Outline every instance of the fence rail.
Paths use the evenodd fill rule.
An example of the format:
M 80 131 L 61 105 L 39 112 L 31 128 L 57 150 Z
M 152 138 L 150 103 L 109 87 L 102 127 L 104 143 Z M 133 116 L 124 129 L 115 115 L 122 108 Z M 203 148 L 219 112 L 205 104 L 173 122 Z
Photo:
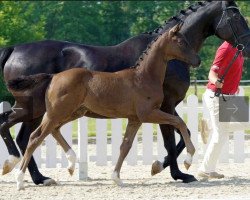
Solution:
M 96 119 L 96 144 L 88 144 L 88 118 L 83 117 L 78 119 L 78 143 L 77 147 L 79 172 L 79 179 L 83 179 L 87 177 L 87 170 L 88 162 L 93 161 L 98 165 L 102 166 L 107 165 L 108 161 L 115 165 L 119 155 L 119 150 L 122 139 L 123 132 L 122 125 L 122 119 L 115 119 L 111 120 L 111 143 L 108 145 L 107 128 L 107 119 Z M 161 132 L 159 126 L 157 126 L 157 134 L 153 136 L 154 129 L 152 124 L 143 124 L 139 132 L 140 141 L 138 141 L 138 133 L 136 137 L 131 150 L 126 160 L 129 165 L 136 165 L 140 160 L 144 165 L 151 164 L 155 159 L 162 160 L 168 154 L 164 148 Z M 181 117 L 185 116 L 187 120 L 187 124 L 191 132 L 191 138 L 196 148 L 196 153 L 194 157 L 194 163 L 196 163 L 202 158 L 207 146 L 202 144 L 198 126 L 198 115 L 202 115 L 204 117 L 208 117 L 208 112 L 204 104 L 198 103 L 198 98 L 194 95 L 190 95 L 187 99 L 187 104 L 182 102 L 177 106 L 177 111 Z M 58 150 L 55 140 L 49 135 L 44 142 L 43 147 L 39 147 L 35 152 L 34 155 L 39 167 L 44 166 L 48 168 L 52 168 L 57 167 L 59 163 L 63 167 L 67 167 L 67 161 L 64 153 Z M 250 154 L 247 150 L 247 140 L 244 132 L 238 132 L 232 135 L 233 140 L 226 140 L 220 162 L 228 162 L 231 160 L 238 163 L 244 162 L 246 158 L 250 158 Z M 72 146 L 72 123 L 68 123 L 62 127 L 61 131 L 67 142 Z M 0 168 L 8 155 L 8 153 L 1 137 L 0 142 L 1 149 L 0 160 Z M 178 162 L 183 162 L 184 158 L 185 152 L 184 150 L 178 159 Z M 15 126 L 15 134 L 17 134 L 20 127 L 20 123 Z M 95 149 L 90 152 L 89 147 L 95 145 Z M 179 135 L 176 134 L 177 143 L 179 139 Z M 157 137 L 157 141 L 153 139 Z

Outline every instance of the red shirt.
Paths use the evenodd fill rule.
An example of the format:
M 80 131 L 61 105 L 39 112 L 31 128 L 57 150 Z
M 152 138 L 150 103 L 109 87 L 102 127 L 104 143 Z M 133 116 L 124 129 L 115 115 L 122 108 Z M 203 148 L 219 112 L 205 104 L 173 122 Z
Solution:
M 244 58 L 241 52 L 229 70 L 225 77 L 222 89 L 222 93 L 227 94 L 234 94 L 236 93 L 242 76 L 242 71 L 244 62 Z M 227 67 L 233 58 L 238 48 L 234 48 L 232 45 L 225 41 L 218 49 L 216 53 L 215 60 L 214 58 L 213 64 L 210 70 L 212 70 L 217 73 L 219 78 L 223 75 Z M 211 89 L 213 91 L 217 90 L 216 89 L 215 85 L 209 81 L 207 85 L 207 88 Z

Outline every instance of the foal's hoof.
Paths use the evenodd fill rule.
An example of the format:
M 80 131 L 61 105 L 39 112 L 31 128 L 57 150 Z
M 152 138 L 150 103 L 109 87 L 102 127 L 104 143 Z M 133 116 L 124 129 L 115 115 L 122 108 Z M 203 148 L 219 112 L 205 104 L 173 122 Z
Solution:
M 17 189 L 18 191 L 25 190 L 24 184 L 17 184 Z
M 53 179 L 47 179 L 43 181 L 43 185 L 46 186 L 57 185 L 57 182 Z
M 75 165 L 77 158 L 75 152 L 71 149 L 70 148 L 66 154 L 66 158 L 67 157 L 69 163 L 68 167 L 68 171 L 71 176 L 73 175 L 75 169 Z
M 18 191 L 25 190 L 24 184 L 22 183 L 17 183 L 17 189 Z
M 161 172 L 164 168 L 163 169 L 163 164 L 159 161 L 155 161 L 152 165 L 151 171 L 151 175 L 153 176 Z
M 7 159 L 4 163 L 3 168 L 2 175 L 4 175 L 12 171 L 14 167 L 12 168 L 8 160 Z
M 184 165 L 187 171 L 190 167 L 191 165 L 191 164 L 185 161 L 184 160 Z
M 123 184 L 122 180 L 118 177 L 118 173 L 117 172 L 113 172 L 112 177 L 111 177 L 115 184 L 119 186 L 123 186 Z
M 17 189 L 19 191 L 24 189 L 24 173 L 20 170 L 16 173 L 16 177 Z
M 68 168 L 68 171 L 71 176 L 74 174 L 74 169 L 70 168 Z
M 21 159 L 17 157 L 11 155 L 4 163 L 3 168 L 2 175 L 4 175 L 12 171 L 16 165 Z

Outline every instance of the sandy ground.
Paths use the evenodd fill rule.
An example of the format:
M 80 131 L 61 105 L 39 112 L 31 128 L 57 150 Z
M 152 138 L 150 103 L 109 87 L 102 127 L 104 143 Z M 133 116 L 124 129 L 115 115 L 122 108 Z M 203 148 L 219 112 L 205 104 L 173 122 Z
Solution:
M 14 172 L 4 176 L 0 176 L 0 199 L 6 199 L 10 200 L 19 199 L 40 199 L 47 200 L 51 199 L 55 200 L 68 199 L 104 200 L 131 199 L 139 200 L 143 199 L 148 200 L 153 199 L 157 200 L 170 199 L 240 199 L 250 199 L 250 175 L 249 170 L 250 164 L 250 160 L 247 160 L 247 162 L 243 164 L 219 164 L 220 172 L 225 174 L 226 178 L 219 180 L 202 181 L 185 184 L 179 181 L 174 181 L 169 174 L 169 169 L 153 177 L 150 174 L 151 166 L 145 166 L 139 163 L 137 166 L 129 166 L 125 164 L 122 169 L 121 176 L 124 182 L 124 186 L 121 187 L 114 185 L 110 177 L 114 167 L 111 165 L 103 167 L 97 166 L 92 162 L 89 163 L 89 179 L 86 181 L 78 181 L 78 176 L 77 171 L 71 178 L 68 174 L 66 169 L 55 168 L 53 169 L 41 169 L 42 172 L 58 181 L 58 185 L 46 187 L 44 186 L 36 186 L 32 183 L 28 173 L 26 176 L 25 191 L 17 191 Z M 197 170 L 198 165 L 194 164 L 190 169 L 190 173 L 195 174 Z M 186 171 L 182 168 L 184 172 Z
M 171 177 L 168 168 L 155 176 L 151 176 L 151 165 L 143 165 L 141 161 L 135 166 L 128 166 L 125 161 L 121 172 L 121 177 L 124 183 L 123 187 L 115 185 L 111 179 L 111 175 L 114 168 L 110 161 L 107 166 L 96 166 L 95 162 L 89 162 L 88 167 L 88 181 L 78 181 L 78 169 L 75 170 L 75 174 L 71 177 L 65 168 L 60 168 L 60 164 L 57 168 L 48 169 L 43 166 L 41 170 L 43 174 L 52 178 L 59 183 L 55 186 L 37 186 L 33 184 L 27 171 L 25 178 L 25 190 L 21 191 L 16 191 L 15 170 L 9 174 L 0 177 L 0 200 L 21 200 L 25 199 L 46 200 L 72 200 L 76 199 L 93 200 L 151 200 L 180 199 L 223 199 L 227 200 L 234 199 L 238 199 L 250 200 L 250 157 L 244 163 L 240 164 L 230 162 L 226 164 L 218 164 L 219 173 L 223 173 L 226 177 L 220 180 L 199 181 L 186 184 L 179 181 L 174 181 Z M 199 164 L 193 164 L 188 173 L 196 175 Z M 95 145 L 88 145 L 88 151 L 89 155 L 95 155 Z M 245 150 L 250 153 L 250 144 L 248 140 Z M 182 164 L 179 164 L 181 170 L 185 173 L 187 173 Z M 77 152 L 77 145 L 73 145 L 74 150 Z M 45 156 L 44 148 L 42 148 L 42 155 Z M 138 145 L 139 152 L 141 152 L 142 147 Z M 110 152 L 110 145 L 108 145 L 108 152 Z M 59 146 L 56 151 L 60 151 Z M 0 169 L 0 174 L 2 173 Z

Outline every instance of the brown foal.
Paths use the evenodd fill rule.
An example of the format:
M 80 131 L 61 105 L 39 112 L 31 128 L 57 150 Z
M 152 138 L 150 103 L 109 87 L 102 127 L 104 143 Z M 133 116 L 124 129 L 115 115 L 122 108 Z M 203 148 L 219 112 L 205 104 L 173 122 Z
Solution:
M 161 111 L 160 108 L 164 96 L 163 91 L 163 85 L 166 69 L 166 62 L 171 59 L 179 59 L 191 65 L 198 66 L 200 63 L 200 58 L 188 44 L 184 37 L 179 33 L 180 25 L 178 25 L 162 35 L 152 43 L 135 67 L 114 73 L 96 72 L 81 68 L 74 68 L 54 75 L 40 74 L 43 78 L 48 80 L 48 87 L 45 98 L 46 106 L 46 112 L 39 127 L 32 133 L 25 153 L 21 163 L 20 170 L 17 174 L 17 186 L 19 190 L 24 188 L 23 177 L 31 156 L 35 150 L 42 142 L 49 133 L 55 134 L 60 134 L 59 130 L 62 125 L 79 117 L 83 116 L 89 111 L 111 118 L 128 118 L 128 123 L 122 144 L 120 148 L 120 155 L 112 176 L 113 180 L 118 184 L 121 184 L 120 175 L 121 166 L 131 147 L 136 134 L 142 123 L 148 123 L 169 124 L 174 126 L 181 131 L 183 137 L 187 148 L 188 158 L 185 162 L 187 167 L 191 166 L 192 159 L 195 149 L 188 134 L 186 125 L 181 118 L 175 116 Z M 9 89 L 13 94 L 15 92 L 9 83 Z M 36 75 L 30 78 L 36 79 L 40 75 Z M 39 80 L 34 83 L 40 84 Z

